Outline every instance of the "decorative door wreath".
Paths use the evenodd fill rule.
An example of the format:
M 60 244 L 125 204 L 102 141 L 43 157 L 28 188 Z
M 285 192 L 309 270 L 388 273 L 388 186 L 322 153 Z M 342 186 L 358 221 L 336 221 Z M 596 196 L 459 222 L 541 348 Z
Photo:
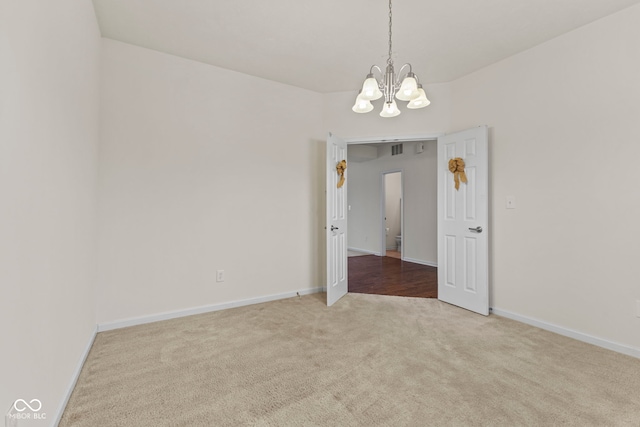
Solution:
M 459 190 L 460 182 L 467 183 L 467 177 L 465 171 L 465 163 L 463 159 L 459 157 L 455 157 L 457 158 L 450 159 L 448 165 L 449 169 L 454 175 L 455 186 L 456 190 Z
M 340 179 L 337 185 L 337 188 L 341 188 L 344 184 L 345 180 L 344 174 L 347 167 L 347 163 L 346 160 L 342 160 L 337 164 L 336 168 L 337 172 L 340 177 Z

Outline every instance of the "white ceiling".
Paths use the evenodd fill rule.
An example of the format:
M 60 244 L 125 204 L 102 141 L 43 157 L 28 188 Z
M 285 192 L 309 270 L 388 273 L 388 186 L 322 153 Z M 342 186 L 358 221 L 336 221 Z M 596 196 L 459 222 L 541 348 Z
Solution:
M 323 93 L 358 89 L 372 64 L 385 67 L 388 48 L 388 1 L 382 0 L 93 0 L 103 37 L 132 44 Z M 393 58 L 397 68 L 409 61 L 422 83 L 447 82 L 598 19 L 640 2 L 640 0 L 396 0 L 393 5 Z

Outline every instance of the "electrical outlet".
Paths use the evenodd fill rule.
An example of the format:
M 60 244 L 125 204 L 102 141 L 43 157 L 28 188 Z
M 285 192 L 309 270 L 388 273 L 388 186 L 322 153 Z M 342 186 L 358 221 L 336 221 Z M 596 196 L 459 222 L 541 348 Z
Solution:
M 225 274 L 224 270 L 217 270 L 216 277 L 216 281 L 219 282 L 224 282 L 225 278 Z

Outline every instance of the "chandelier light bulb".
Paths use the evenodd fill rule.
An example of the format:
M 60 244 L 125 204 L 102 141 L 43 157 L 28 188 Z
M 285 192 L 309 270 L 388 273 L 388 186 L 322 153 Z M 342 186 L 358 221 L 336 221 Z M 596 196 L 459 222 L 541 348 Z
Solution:
M 352 111 L 356 112 L 357 113 L 366 113 L 372 111 L 374 107 L 368 99 L 364 99 L 361 94 L 357 96 L 354 106 L 352 107 Z
M 377 80 L 372 76 L 374 75 L 370 73 L 367 77 L 363 84 L 362 90 L 360 95 L 363 99 L 370 100 L 375 100 L 379 99 L 383 95 L 379 88 Z
M 412 109 L 416 109 L 423 108 L 429 105 L 431 102 L 427 99 L 426 94 L 424 90 L 421 85 L 419 85 L 417 90 L 419 95 L 408 103 L 407 108 Z
M 380 116 L 386 118 L 395 117 L 402 113 L 401 112 L 398 108 L 396 103 L 394 99 L 390 102 L 385 102 L 383 109 L 380 113 Z
M 417 82 L 415 78 L 415 74 L 410 72 L 404 79 L 398 92 L 396 95 L 396 98 L 403 101 L 409 101 L 419 96 Z

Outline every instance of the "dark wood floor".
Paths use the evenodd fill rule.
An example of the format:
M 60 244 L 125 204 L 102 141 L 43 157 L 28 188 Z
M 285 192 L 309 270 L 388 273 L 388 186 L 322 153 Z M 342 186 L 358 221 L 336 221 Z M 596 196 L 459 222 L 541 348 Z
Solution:
M 404 261 L 389 257 L 381 257 L 374 255 L 348 257 L 348 292 L 413 297 L 437 298 L 437 268 Z

